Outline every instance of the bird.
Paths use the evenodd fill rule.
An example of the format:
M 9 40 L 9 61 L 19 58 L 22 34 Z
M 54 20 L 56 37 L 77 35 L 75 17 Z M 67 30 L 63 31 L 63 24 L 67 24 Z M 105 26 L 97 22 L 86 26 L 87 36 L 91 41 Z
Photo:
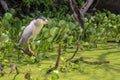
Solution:
M 39 16 L 41 17 L 38 17 L 32 20 L 25 28 L 22 33 L 19 41 L 19 45 L 17 46 L 22 47 L 24 47 L 22 46 L 26 44 L 27 45 L 29 50 L 31 50 L 30 45 L 29 46 L 30 42 L 32 45 L 32 49 L 34 45 L 34 41 L 39 33 L 41 32 L 41 30 L 45 24 L 48 24 L 48 19 L 43 16 Z

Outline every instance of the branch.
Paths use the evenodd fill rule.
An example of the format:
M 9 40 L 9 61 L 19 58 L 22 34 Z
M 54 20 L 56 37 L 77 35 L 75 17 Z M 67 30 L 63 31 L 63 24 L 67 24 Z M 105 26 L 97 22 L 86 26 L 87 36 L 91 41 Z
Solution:
M 0 0 L 0 2 L 2 6 L 6 13 L 9 9 L 7 4 L 4 0 Z
M 84 17 L 84 15 L 88 10 L 89 8 L 92 4 L 94 0 L 87 0 L 86 2 L 80 9 L 81 16 Z
M 12 80 L 16 80 L 16 78 L 19 73 L 19 72 L 18 68 L 16 64 L 15 64 L 11 66 L 11 69 L 9 75 L 13 73 L 15 70 L 16 72 L 16 73 L 13 78 Z
M 74 57 L 77 53 L 79 49 L 80 45 L 79 40 L 77 42 L 77 47 L 72 56 L 65 61 L 67 62 L 74 58 Z
M 28 48 L 25 48 L 25 49 L 21 47 L 19 47 L 17 48 L 23 51 L 23 52 L 29 56 L 32 56 L 37 57 L 37 54 L 36 54 Z
M 73 15 L 76 21 L 78 22 L 82 29 L 84 29 L 84 22 L 83 22 L 81 14 L 79 9 L 75 0 L 70 0 L 70 5 L 73 12 Z
M 16 74 L 19 74 L 19 71 L 16 64 L 15 64 L 13 65 L 12 65 L 9 75 L 15 71 L 16 69 Z
M 87 0 L 85 4 L 80 8 L 77 6 L 76 0 L 70 0 L 70 5 L 73 12 L 73 15 L 74 17 L 83 29 L 84 29 L 84 22 L 82 18 L 84 18 L 84 14 L 88 11 L 89 8 L 92 4 L 94 0 Z
M 0 64 L 0 73 L 2 77 L 4 74 L 5 73 L 3 69 L 5 65 L 4 64 Z
M 60 62 L 61 50 L 61 42 L 59 42 L 58 51 L 58 55 L 55 66 L 51 68 L 46 72 L 49 73 L 54 70 L 58 68 Z

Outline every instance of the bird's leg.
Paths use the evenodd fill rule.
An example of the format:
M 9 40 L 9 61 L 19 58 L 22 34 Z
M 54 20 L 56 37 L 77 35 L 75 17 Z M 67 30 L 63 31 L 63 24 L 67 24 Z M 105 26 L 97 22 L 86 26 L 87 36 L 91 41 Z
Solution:
M 31 50 L 31 49 L 29 41 L 28 42 L 28 49 Z
M 32 54 L 36 54 L 32 51 L 35 49 L 34 40 L 32 38 L 31 41 L 30 48 L 31 46 L 30 50 L 34 53 Z
M 26 53 L 30 56 L 35 56 L 36 58 L 36 54 L 34 52 L 31 48 L 31 45 L 28 40 L 28 44 L 27 42 L 28 46 L 25 50 Z
M 32 50 L 34 50 L 35 49 L 34 40 L 32 40 L 31 45 Z

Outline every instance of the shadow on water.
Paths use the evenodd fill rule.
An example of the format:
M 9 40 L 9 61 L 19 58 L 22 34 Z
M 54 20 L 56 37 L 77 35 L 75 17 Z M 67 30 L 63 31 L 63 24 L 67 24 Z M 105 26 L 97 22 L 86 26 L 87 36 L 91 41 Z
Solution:
M 91 49 L 87 49 L 84 51 L 89 51 L 102 50 L 108 50 L 116 48 L 114 46 L 112 47 L 100 47 Z
M 102 60 L 106 58 L 108 55 L 115 54 L 120 54 L 120 51 L 110 51 L 112 52 L 108 52 L 100 55 L 98 59 L 98 60 Z
M 108 50 L 117 48 L 118 44 L 109 44 L 103 45 L 101 44 L 100 46 L 94 47 L 91 49 L 86 49 L 86 51 L 90 51 L 101 50 Z
M 120 62 L 119 64 L 120 58 L 118 58 L 120 55 L 120 51 L 119 50 L 117 51 L 111 51 L 100 55 L 98 59 L 99 60 L 104 60 L 108 58 L 109 58 L 110 55 L 112 55 L 114 56 L 109 59 L 110 63 L 106 65 L 107 64 L 103 65 L 102 66 L 101 68 L 102 68 L 108 72 L 112 74 L 111 75 L 115 73 L 120 74 Z M 116 54 L 117 54 L 117 55 L 116 56 Z M 118 56 L 118 54 L 119 54 L 119 55 Z M 117 63 L 116 64 L 116 62 L 117 62 Z
M 116 73 L 120 74 L 120 64 L 115 64 L 111 65 L 107 64 L 109 65 L 102 65 L 102 67 L 101 68 L 105 70 L 110 73 Z M 100 68 L 101 67 L 99 67 L 99 68 Z

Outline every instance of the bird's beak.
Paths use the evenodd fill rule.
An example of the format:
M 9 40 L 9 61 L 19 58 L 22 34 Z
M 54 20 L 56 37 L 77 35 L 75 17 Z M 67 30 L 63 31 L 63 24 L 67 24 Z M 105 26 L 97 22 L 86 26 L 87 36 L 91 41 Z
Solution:
M 52 23 L 50 19 L 46 19 L 45 21 L 47 25 L 51 25 L 51 23 Z
M 46 21 L 46 23 L 50 22 L 47 20 L 49 19 L 44 20 Z
M 48 24 L 49 23 L 48 19 L 45 19 L 45 24 Z

